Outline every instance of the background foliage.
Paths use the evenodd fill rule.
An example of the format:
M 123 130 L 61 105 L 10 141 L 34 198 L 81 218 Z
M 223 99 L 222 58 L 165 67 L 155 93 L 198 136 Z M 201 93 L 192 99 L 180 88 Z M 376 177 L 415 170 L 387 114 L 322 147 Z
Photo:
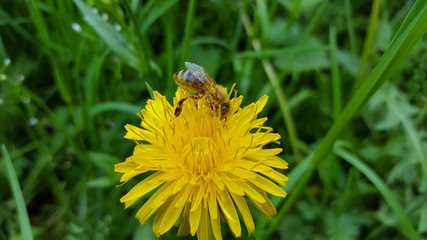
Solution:
M 150 223 L 140 226 L 134 215 L 141 203 L 126 210 L 118 199 L 135 184 L 130 183 L 116 189 L 120 175 L 113 172 L 113 165 L 131 155 L 134 142 L 123 140 L 125 123 L 139 125 L 139 118 L 134 114 L 142 109 L 150 96 L 147 86 L 164 94 L 171 100 L 176 87 L 172 79 L 173 73 L 184 68 L 184 62 L 189 60 L 205 66 L 221 85 L 229 87 L 235 82 L 245 104 L 255 101 L 264 94 L 271 96 L 265 110 L 261 114 L 269 117 L 269 125 L 282 135 L 283 158 L 290 163 L 288 193 L 286 200 L 273 198 L 279 214 L 271 221 L 252 208 L 256 226 L 255 239 L 392 239 L 427 238 L 427 80 L 427 38 L 423 34 L 427 28 L 426 1 L 349 1 L 291 0 L 217 1 L 137 0 L 3 1 L 0 6 L 0 140 L 2 146 L 2 158 L 0 164 L 0 239 L 126 239 L 154 239 Z M 162 239 L 174 239 L 177 232 L 174 228 Z M 226 239 L 233 238 L 224 224 L 223 234 Z

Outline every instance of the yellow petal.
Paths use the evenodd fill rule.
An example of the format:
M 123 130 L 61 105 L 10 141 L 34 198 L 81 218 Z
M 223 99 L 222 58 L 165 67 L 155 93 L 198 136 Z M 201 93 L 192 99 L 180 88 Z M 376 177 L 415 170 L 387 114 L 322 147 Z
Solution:
M 228 220 L 233 222 L 238 221 L 237 213 L 235 209 L 234 204 L 231 199 L 227 190 L 223 190 L 225 191 L 218 191 L 218 196 L 220 197 L 216 200 L 218 200 L 218 203 L 222 210 L 225 216 Z
M 218 202 L 226 219 L 227 224 L 228 224 L 231 231 L 235 237 L 240 237 L 241 235 L 241 228 L 239 220 L 235 206 L 228 192 L 229 191 L 219 191 L 219 195 L 220 197 L 218 200 Z
M 216 172 L 215 170 L 212 175 L 212 179 L 213 181 L 219 189 L 220 190 L 224 190 L 225 187 L 224 184 L 221 179 Z
M 255 227 L 253 219 L 249 209 L 245 200 L 243 197 L 236 194 L 231 193 L 231 195 L 238 209 L 242 216 L 245 223 L 246 227 L 248 231 L 248 235 L 251 236 L 253 233 L 255 229 Z
M 116 164 L 115 166 L 114 164 L 115 169 L 115 173 L 116 172 L 124 173 L 121 178 L 120 181 L 125 183 L 131 179 L 135 176 L 146 172 L 149 170 L 141 169 L 137 169 L 139 165 L 129 161 L 127 161 L 125 162 Z
M 288 163 L 282 159 L 276 156 L 271 156 L 267 157 L 254 154 L 254 155 L 249 156 L 245 156 L 245 158 L 243 159 L 247 160 L 260 163 L 273 167 L 273 168 L 286 169 L 288 168 Z
M 116 172 L 124 173 L 135 170 L 135 168 L 140 166 L 132 162 L 127 161 L 125 162 L 119 163 L 114 165 L 115 171 Z
M 263 162 L 263 163 L 275 168 L 284 169 L 288 169 L 288 163 L 282 159 L 276 156 L 269 158 L 268 160 Z
M 183 193 L 180 198 L 175 204 L 175 208 L 176 206 L 177 208 L 184 205 L 185 203 L 189 202 L 189 198 L 192 190 L 193 188 L 193 186 L 191 185 L 186 185 L 185 190 L 181 192 L 183 192 Z
M 176 185 L 176 181 L 172 181 L 174 182 L 170 182 L 170 183 L 157 197 L 156 201 L 151 204 L 150 207 L 153 208 L 157 208 L 164 204 L 168 198 L 172 195 L 174 195 L 173 190 L 174 189 Z
M 159 209 L 155 217 L 152 228 L 154 233 L 155 233 L 156 237 L 158 237 L 161 235 L 160 230 L 161 222 L 165 216 L 165 214 L 169 207 L 173 199 L 171 198 L 169 198 Z
M 255 104 L 257 109 L 256 114 L 260 113 L 266 104 L 268 99 L 268 96 L 266 95 L 262 96 Z
M 286 197 L 286 192 L 281 188 L 280 187 L 269 180 L 268 179 L 257 174 L 257 177 L 248 179 L 249 183 L 250 181 L 251 183 L 264 191 L 265 191 L 276 196 L 282 197 Z
M 124 183 L 128 182 L 128 181 L 134 177 L 143 173 L 147 172 L 147 170 L 132 170 L 134 171 L 129 171 L 123 174 L 121 178 L 120 179 L 121 182 Z
M 136 215 L 136 218 L 139 219 L 139 220 L 141 224 L 145 224 L 152 215 L 157 211 L 160 206 L 156 207 L 158 208 L 153 208 L 151 207 L 152 203 L 156 201 L 158 197 L 163 191 L 169 187 L 170 183 L 166 183 L 155 192 L 148 200 L 138 211 Z
M 184 207 L 184 204 L 180 204 L 176 206 L 178 201 L 180 200 L 183 195 L 185 191 L 180 191 L 174 196 L 170 198 L 173 199 L 171 203 L 167 205 L 165 204 L 162 206 L 167 206 L 167 209 L 162 219 L 159 227 L 159 231 L 160 235 L 162 235 L 168 231 L 176 222 L 181 214 L 182 211 Z
M 240 196 L 244 196 L 244 191 L 239 184 L 236 183 L 236 179 L 231 178 L 226 176 L 225 175 L 222 179 L 225 184 L 226 185 L 229 192 L 234 193 Z
M 257 119 L 253 121 L 250 123 L 250 127 L 251 129 L 256 128 L 260 128 L 259 130 L 263 129 L 261 128 L 260 127 L 269 119 L 266 117 L 258 119 Z
M 209 215 L 208 211 L 206 207 L 202 207 L 200 222 L 197 232 L 197 238 L 200 240 L 210 239 L 211 233 L 211 231 L 209 221 Z
M 127 208 L 138 200 L 143 196 L 149 192 L 156 188 L 164 182 L 160 181 L 156 181 L 165 173 L 163 173 L 158 172 L 151 175 L 142 181 L 140 182 L 135 186 L 125 195 L 120 199 L 120 201 L 125 203 L 126 207 Z
M 244 181 L 239 181 L 236 183 L 238 183 L 248 196 L 249 196 L 258 202 L 262 203 L 266 202 L 265 201 L 264 197 L 249 184 Z
M 256 172 L 261 173 L 266 176 L 270 178 L 278 183 L 282 185 L 285 185 L 288 180 L 288 177 L 284 175 L 270 167 L 263 164 L 264 163 L 258 162 L 258 163 L 253 161 L 242 159 L 238 161 L 237 160 L 236 165 L 242 168 Z
M 146 140 L 148 135 L 154 136 L 151 134 L 147 131 L 129 124 L 127 124 L 126 123 L 125 128 L 127 131 L 125 138 L 133 140 Z M 151 137 L 148 137 L 149 138 Z
M 265 192 L 255 186 L 252 187 L 261 194 L 264 199 L 264 201 L 265 202 L 261 203 L 252 198 L 248 194 L 248 196 L 250 199 L 254 204 L 259 211 L 268 218 L 270 219 L 274 216 L 276 215 L 276 210 L 274 207 L 274 206 L 270 200 Z
M 254 146 L 263 146 L 272 142 L 276 142 L 277 140 L 281 139 L 280 135 L 276 133 L 264 132 L 257 132 L 251 135 L 252 139 L 253 138 L 252 142 L 258 144 Z
M 218 213 L 219 210 L 218 207 L 217 199 L 216 188 L 214 188 L 211 184 L 209 187 L 209 210 L 211 219 L 218 219 L 219 214 Z
M 274 148 L 270 149 L 263 149 L 255 154 L 253 155 L 247 155 L 247 157 L 254 158 L 252 157 L 262 158 L 260 159 L 267 157 L 271 157 L 276 155 L 282 152 L 282 149 L 280 148 Z
M 192 236 L 194 236 L 196 232 L 199 227 L 199 226 L 201 219 L 200 220 L 202 209 L 202 204 L 198 204 L 198 207 L 194 210 L 190 210 L 189 218 L 190 228 L 190 232 Z
M 175 179 L 176 179 L 177 183 L 175 188 L 173 192 L 175 193 L 184 187 L 190 182 L 190 178 L 189 175 L 184 172 L 178 170 L 176 173 L 177 174 Z M 185 176 L 182 176 L 183 175 Z
M 177 234 L 177 236 L 185 236 L 189 234 L 190 234 L 190 229 L 189 218 L 191 203 L 189 202 L 188 201 L 185 205 L 183 212 L 183 214 L 179 228 Z
M 213 234 L 216 240 L 222 240 L 221 227 L 220 222 L 220 218 L 212 218 L 212 214 L 209 216 L 211 216 L 210 220 L 212 228 Z M 220 209 L 216 208 L 216 211 L 215 215 L 218 216 L 219 214 L 219 210 Z M 211 211 L 211 206 L 212 208 L 211 204 L 209 207 L 209 211 Z
M 165 149 L 160 148 L 157 146 L 149 144 L 145 144 L 141 143 L 134 148 L 134 153 L 133 151 L 134 157 L 137 157 L 145 159 L 167 159 L 168 157 L 167 151 L 166 153 L 164 150 Z
M 201 205 L 202 200 L 205 195 L 206 188 L 206 184 L 201 184 L 200 188 L 196 191 L 193 191 L 193 196 L 191 212 L 196 210 L 196 208 L 199 208 L 200 203 Z
M 286 186 L 286 182 L 288 181 L 288 177 L 284 175 L 279 172 L 272 169 L 269 171 L 265 171 L 259 172 L 266 176 L 270 178 L 279 184 L 283 186 Z
M 239 178 L 244 179 L 255 179 L 257 176 L 257 174 L 253 172 L 246 169 L 244 169 L 236 167 L 237 168 L 234 168 L 232 172 L 229 173 Z

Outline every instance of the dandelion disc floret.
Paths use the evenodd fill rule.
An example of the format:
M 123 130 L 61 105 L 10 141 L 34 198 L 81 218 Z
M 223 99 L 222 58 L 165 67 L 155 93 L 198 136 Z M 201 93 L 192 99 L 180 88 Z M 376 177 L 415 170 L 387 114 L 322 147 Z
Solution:
M 283 197 L 287 196 L 279 185 L 285 185 L 288 178 L 275 169 L 288 169 L 288 164 L 276 155 L 283 150 L 279 148 L 265 149 L 265 145 L 280 140 L 280 135 L 272 132 L 272 129 L 263 125 L 268 118 L 257 118 L 258 113 L 264 108 L 268 97 L 264 96 L 256 102 L 241 108 L 242 96 L 230 99 L 230 108 L 227 117 L 217 116 L 207 98 L 185 101 L 179 116 L 175 116 L 174 112 L 179 100 L 190 97 L 188 92 L 178 87 L 173 106 L 168 103 L 165 97 L 154 91 L 154 100 L 149 100 L 145 108 L 139 115 L 141 119 L 141 128 L 130 125 L 125 126 L 127 132 L 125 137 L 136 142 L 133 155 L 124 162 L 115 165 L 115 171 L 122 173 L 121 182 L 126 182 L 137 175 L 146 173 L 147 177 L 137 184 L 119 200 L 128 208 L 144 196 L 153 192 L 136 214 L 141 224 L 145 223 L 155 214 L 153 230 L 157 237 L 164 234 L 174 226 L 178 226 L 178 235 L 197 234 L 198 239 L 208 239 L 212 233 L 216 239 L 221 239 L 220 219 L 225 220 L 234 236 L 241 237 L 241 227 L 238 211 L 245 224 L 249 235 L 254 232 L 255 226 L 245 198 L 249 198 L 259 211 L 270 219 L 275 215 L 276 211 L 267 194 Z

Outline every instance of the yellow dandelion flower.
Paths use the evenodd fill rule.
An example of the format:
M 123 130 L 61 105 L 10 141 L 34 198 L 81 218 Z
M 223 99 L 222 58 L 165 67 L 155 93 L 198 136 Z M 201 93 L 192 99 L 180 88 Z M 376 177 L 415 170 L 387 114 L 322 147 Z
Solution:
M 179 226 L 178 236 L 197 234 L 198 239 L 209 239 L 212 232 L 216 239 L 221 239 L 220 218 L 224 219 L 235 237 L 241 237 L 241 226 L 238 214 L 239 211 L 250 236 L 255 231 L 255 225 L 245 198 L 249 198 L 252 202 L 266 217 L 271 218 L 277 213 L 267 194 L 283 197 L 287 194 L 277 184 L 285 186 L 288 178 L 274 169 L 288 169 L 288 164 L 276 155 L 282 152 L 282 148 L 264 149 L 265 145 L 280 140 L 280 135 L 272 132 L 272 129 L 263 125 L 268 118 L 257 119 L 258 114 L 266 104 L 268 97 L 264 96 L 256 102 L 241 108 L 242 96 L 231 98 L 229 114 L 224 118 L 215 116 L 207 98 L 184 101 L 180 115 L 176 118 L 174 111 L 179 101 L 190 96 L 188 91 L 178 88 L 172 107 L 159 92 L 154 92 L 154 100 L 148 100 L 145 108 L 139 116 L 141 120 L 141 128 L 130 125 L 125 126 L 127 132 L 125 137 L 137 142 L 133 154 L 124 162 L 115 165 L 115 171 L 122 173 L 121 182 L 125 182 L 138 175 L 147 172 L 151 174 L 132 188 L 129 192 L 120 199 L 127 208 L 152 191 L 154 192 L 137 212 L 136 217 L 143 225 L 156 213 L 152 228 L 157 237 L 164 234 L 174 226 Z

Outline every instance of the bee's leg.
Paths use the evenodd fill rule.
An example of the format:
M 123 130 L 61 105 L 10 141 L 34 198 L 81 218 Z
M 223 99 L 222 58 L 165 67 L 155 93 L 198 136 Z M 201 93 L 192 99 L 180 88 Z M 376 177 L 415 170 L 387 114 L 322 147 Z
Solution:
M 177 104 L 177 106 L 174 113 L 177 118 L 180 114 L 182 110 L 183 105 L 186 100 L 189 99 L 197 100 L 201 98 L 201 96 L 199 95 L 194 95 L 196 96 L 191 96 L 181 99 Z M 197 105 L 196 106 L 197 108 Z
M 214 107 L 212 103 L 212 100 L 210 96 L 207 96 L 211 110 L 215 111 L 214 110 Z
M 180 114 L 181 113 L 183 104 L 187 98 L 184 98 L 180 100 L 177 104 L 177 106 L 174 113 L 177 118 Z
M 197 93 L 195 93 L 195 95 L 189 97 L 195 101 L 195 103 L 198 103 L 197 102 L 201 97 L 202 99 L 202 95 L 201 95 Z M 196 104 L 196 110 L 198 107 L 198 105 Z
M 209 103 L 211 110 L 215 113 L 213 114 L 218 115 L 218 109 L 219 111 L 218 105 L 217 107 L 214 103 L 213 105 L 213 102 L 210 96 L 208 96 Z

